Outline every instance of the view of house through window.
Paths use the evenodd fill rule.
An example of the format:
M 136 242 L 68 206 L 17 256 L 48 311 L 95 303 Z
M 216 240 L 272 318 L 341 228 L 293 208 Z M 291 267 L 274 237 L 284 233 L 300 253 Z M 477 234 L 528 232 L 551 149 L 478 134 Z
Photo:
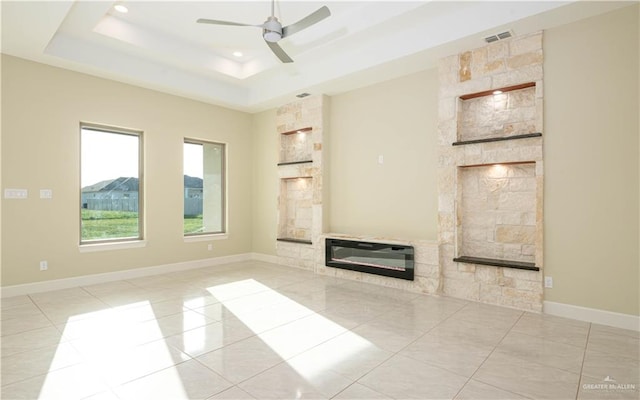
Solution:
M 141 132 L 127 131 L 121 129 L 89 125 L 81 125 L 81 199 L 80 203 L 81 223 L 81 243 L 137 239 L 142 239 L 142 225 L 141 144 L 142 136 Z
M 225 232 L 225 173 L 224 169 L 225 161 L 225 144 L 207 142 L 189 139 L 185 139 L 184 144 L 184 235 L 191 235 L 221 233 Z

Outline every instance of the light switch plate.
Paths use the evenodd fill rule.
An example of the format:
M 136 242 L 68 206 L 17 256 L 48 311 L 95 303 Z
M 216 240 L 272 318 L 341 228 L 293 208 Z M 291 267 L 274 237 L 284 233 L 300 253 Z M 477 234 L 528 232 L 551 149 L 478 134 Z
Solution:
M 40 198 L 43 199 L 51 199 L 52 197 L 52 190 L 50 189 L 40 189 Z
M 28 190 L 26 189 L 5 189 L 4 192 L 4 198 L 9 199 L 26 199 L 28 196 Z

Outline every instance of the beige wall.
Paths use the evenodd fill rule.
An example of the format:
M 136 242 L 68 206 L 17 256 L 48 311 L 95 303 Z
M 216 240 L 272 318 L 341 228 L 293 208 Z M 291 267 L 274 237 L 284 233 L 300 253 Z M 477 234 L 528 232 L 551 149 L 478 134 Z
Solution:
M 325 226 L 325 231 L 359 235 L 373 235 L 411 239 L 437 239 L 437 187 L 436 183 L 437 107 L 437 71 L 433 69 L 414 74 L 332 97 L 329 112 L 325 115 L 328 127 L 324 138 L 329 175 L 324 178 L 325 193 L 329 201 L 324 208 L 329 221 Z M 278 156 L 278 138 L 275 129 L 275 109 L 252 115 L 253 165 L 253 229 L 252 246 L 254 252 L 275 255 L 276 217 L 278 190 L 277 168 Z M 384 155 L 384 164 L 378 164 L 378 155 Z
M 2 284 L 6 286 L 32 282 L 187 261 L 243 253 L 251 251 L 251 115 L 119 83 L 27 61 L 8 56 L 2 56 L 2 179 L 4 188 L 24 188 L 29 190 L 29 198 L 25 200 L 2 200 Z M 142 248 L 85 253 L 79 251 L 79 121 L 134 128 L 144 131 L 145 181 L 146 247 Z M 182 141 L 185 136 L 228 143 L 228 168 L 229 240 L 214 241 L 214 251 L 207 251 L 208 242 L 185 243 L 182 234 Z M 40 188 L 53 188 L 53 200 L 40 200 L 38 194 Z M 39 272 L 39 260 L 49 261 L 49 271 Z
M 330 173 L 329 195 L 330 205 L 329 231 L 355 235 L 371 235 L 410 239 L 437 239 L 437 98 L 438 92 L 437 71 L 432 69 L 332 97 L 329 135 Z M 384 164 L 378 164 L 378 155 L 384 155 Z
M 612 13 L 548 30 L 544 38 L 545 60 L 545 127 L 544 131 L 545 173 L 545 275 L 554 277 L 554 288 L 545 290 L 545 300 L 635 315 L 639 315 L 639 234 L 638 230 L 639 206 L 639 134 L 638 115 L 640 107 L 638 96 L 638 10 L 626 8 Z
M 277 166 L 279 149 L 278 135 L 276 129 L 276 111 L 273 109 L 252 115 L 251 135 L 252 139 L 252 167 L 253 171 L 252 182 L 252 213 L 253 217 L 252 248 L 253 252 L 271 255 L 276 255 L 277 217 L 277 203 L 279 192 L 279 183 Z

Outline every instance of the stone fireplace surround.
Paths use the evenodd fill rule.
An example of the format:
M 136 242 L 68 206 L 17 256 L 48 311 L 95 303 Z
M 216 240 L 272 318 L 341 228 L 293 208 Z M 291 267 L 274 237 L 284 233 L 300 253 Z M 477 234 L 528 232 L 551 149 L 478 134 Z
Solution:
M 279 201 L 279 234 L 283 233 L 283 225 L 301 223 L 290 220 L 292 197 L 311 199 L 311 211 L 302 213 L 306 231 L 297 231 L 305 240 L 277 241 L 277 258 L 280 263 L 312 270 L 319 274 L 342 277 L 425 294 L 439 294 L 533 311 L 542 311 L 543 243 L 543 154 L 542 149 L 543 105 L 542 32 L 494 43 L 439 60 L 439 89 L 438 241 L 347 235 L 327 232 L 323 216 L 323 164 L 323 125 L 329 99 L 323 96 L 309 98 L 283 106 L 277 112 L 278 134 L 285 135 L 304 129 L 312 143 L 299 143 L 288 137 L 281 141 L 280 155 L 292 155 L 293 161 L 279 163 L 281 181 L 302 177 L 310 178 L 312 193 L 288 195 L 281 189 Z M 325 263 L 325 238 L 409 245 L 415 248 L 415 278 L 411 281 L 328 267 Z M 313 161 L 301 160 L 300 154 L 310 151 Z

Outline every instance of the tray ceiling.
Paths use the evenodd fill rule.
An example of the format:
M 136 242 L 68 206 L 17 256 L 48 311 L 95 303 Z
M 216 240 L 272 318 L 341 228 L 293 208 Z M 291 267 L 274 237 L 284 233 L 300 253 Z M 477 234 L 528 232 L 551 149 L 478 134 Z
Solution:
M 484 37 L 511 28 L 516 35 L 532 32 L 611 10 L 631 3 L 572 1 L 563 2 L 549 1 L 467 1 L 327 1 L 300 1 L 276 1 L 275 13 L 283 25 L 291 24 L 326 4 L 333 14 L 324 21 L 278 42 L 295 61 L 291 64 L 281 64 L 265 44 L 259 28 L 195 24 L 197 18 L 206 18 L 260 24 L 270 15 L 270 1 L 125 1 L 113 2 L 91 1 L 2 1 L 2 53 L 245 111 L 256 112 L 290 101 L 300 92 L 334 94 L 435 66 L 435 60 L 463 49 L 482 46 Z M 114 4 L 125 4 L 129 11 L 125 14 L 115 11 Z

